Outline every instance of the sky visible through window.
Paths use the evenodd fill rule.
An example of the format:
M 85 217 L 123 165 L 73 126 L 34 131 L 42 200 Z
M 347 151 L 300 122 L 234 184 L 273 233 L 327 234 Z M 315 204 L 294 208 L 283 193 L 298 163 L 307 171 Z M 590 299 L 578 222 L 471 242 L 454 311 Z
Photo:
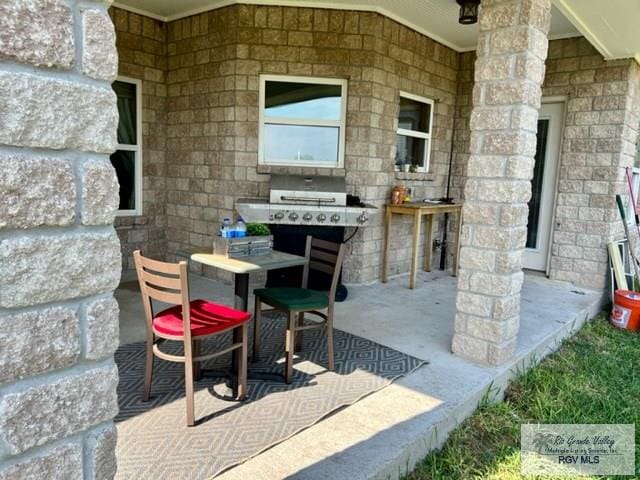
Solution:
M 339 127 L 328 127 L 267 124 L 265 126 L 265 143 L 264 147 L 266 159 L 293 163 L 298 162 L 311 161 L 323 163 L 336 163 L 338 156 L 339 134 Z

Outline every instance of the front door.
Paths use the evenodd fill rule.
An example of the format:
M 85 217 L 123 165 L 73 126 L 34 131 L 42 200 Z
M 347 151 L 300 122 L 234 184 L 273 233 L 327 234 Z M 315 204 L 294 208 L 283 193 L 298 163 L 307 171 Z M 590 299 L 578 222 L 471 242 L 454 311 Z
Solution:
M 539 113 L 537 140 L 534 171 L 532 182 L 532 194 L 529 203 L 528 229 L 525 253 L 523 257 L 523 264 L 524 268 L 546 272 L 548 263 L 556 185 L 556 176 L 560 146 L 564 103 L 543 103 Z

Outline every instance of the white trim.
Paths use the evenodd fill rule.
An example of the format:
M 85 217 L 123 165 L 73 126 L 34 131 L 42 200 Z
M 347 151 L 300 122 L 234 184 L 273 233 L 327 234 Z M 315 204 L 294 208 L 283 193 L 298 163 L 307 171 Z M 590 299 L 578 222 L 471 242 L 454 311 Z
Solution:
M 147 10 L 129 6 L 130 5 L 125 5 L 119 2 L 113 2 L 111 6 L 121 9 L 137 14 L 149 17 L 153 19 L 165 22 L 169 21 L 167 17 L 157 14 L 151 12 Z
M 562 33 L 550 35 L 549 34 L 548 39 L 549 41 L 565 39 L 582 37 L 583 36 L 579 31 L 577 32 Z
M 404 98 L 424 104 L 430 105 L 429 130 L 428 132 L 406 129 L 398 127 L 395 133 L 398 135 L 422 139 L 425 140 L 425 149 L 423 161 L 423 166 L 418 168 L 418 172 L 428 173 L 430 165 L 430 157 L 432 145 L 431 139 L 431 135 L 433 127 L 433 120 L 435 105 L 435 100 L 409 93 L 404 91 L 399 91 L 399 103 L 401 98 Z
M 281 0 L 277 1 L 269 0 L 224 0 L 213 6 L 210 5 L 188 10 L 179 14 L 164 16 L 141 9 L 124 5 L 120 2 L 113 2 L 113 6 L 165 22 L 170 22 L 191 16 L 215 10 L 236 4 L 270 5 L 311 8 L 317 8 L 333 10 L 344 10 L 361 11 L 377 13 L 397 22 L 450 48 L 458 52 L 466 52 L 476 50 L 477 46 L 462 46 L 448 40 L 424 28 L 420 27 L 412 22 L 402 17 L 391 12 L 383 7 L 372 5 L 365 3 L 351 3 L 329 4 L 317 1 L 307 0 Z
M 568 98 L 566 95 L 557 95 L 555 96 L 546 96 L 541 98 L 541 104 L 554 103 L 560 103 L 567 102 Z
M 125 76 L 118 76 L 115 80 L 136 85 L 136 145 L 124 144 L 117 144 L 116 150 L 131 151 L 135 152 L 135 164 L 134 193 L 136 201 L 136 208 L 132 210 L 118 210 L 116 216 L 140 216 L 143 212 L 143 191 L 142 158 L 143 154 L 142 139 L 142 80 Z
M 554 103 L 559 103 L 563 104 L 563 112 L 561 116 L 560 134 L 559 155 L 556 167 L 551 220 L 551 225 L 548 240 L 550 246 L 547 258 L 545 273 L 547 277 L 550 275 L 552 253 L 553 251 L 553 246 L 557 208 L 558 204 L 558 196 L 560 180 L 560 173 L 563 157 L 566 121 L 568 96 L 564 95 L 559 95 L 555 96 L 541 97 L 541 104 Z
M 413 130 L 401 128 L 398 128 L 396 133 L 400 135 L 416 138 L 425 139 L 430 139 L 431 135 L 428 133 Z
M 281 75 L 270 75 L 264 74 L 259 76 L 259 121 L 258 144 L 258 165 L 295 166 L 323 168 L 344 168 L 346 125 L 347 97 L 347 87 L 348 83 L 346 79 L 321 77 Z M 304 83 L 328 85 L 339 85 L 341 89 L 341 106 L 340 119 L 336 121 L 305 119 L 295 119 L 279 117 L 265 117 L 264 111 L 265 105 L 265 85 L 267 81 Z M 266 161 L 264 157 L 264 124 L 277 124 L 303 126 L 325 126 L 338 128 L 339 132 L 338 155 L 337 164 L 286 160 Z
M 304 119 L 300 119 L 285 117 L 276 117 L 269 116 L 265 118 L 265 124 L 277 124 L 299 126 L 315 126 L 338 127 L 342 126 L 341 120 L 322 120 Z

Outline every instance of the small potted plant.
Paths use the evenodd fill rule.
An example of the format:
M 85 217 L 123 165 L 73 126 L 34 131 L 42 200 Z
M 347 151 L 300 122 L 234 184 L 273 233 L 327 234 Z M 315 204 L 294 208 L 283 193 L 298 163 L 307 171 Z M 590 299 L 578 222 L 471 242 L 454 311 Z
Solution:
M 260 223 L 251 222 L 246 224 L 247 232 L 247 236 L 270 236 L 271 234 L 270 230 L 267 225 Z

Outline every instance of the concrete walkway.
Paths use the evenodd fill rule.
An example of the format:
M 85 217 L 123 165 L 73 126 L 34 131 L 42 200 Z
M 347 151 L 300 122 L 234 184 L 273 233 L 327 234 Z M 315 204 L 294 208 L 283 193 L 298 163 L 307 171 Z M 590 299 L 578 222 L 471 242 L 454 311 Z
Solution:
M 455 300 L 455 278 L 441 272 L 419 274 L 418 288 L 409 291 L 406 276 L 393 279 L 387 284 L 351 287 L 348 300 L 336 306 L 336 328 L 369 339 L 430 362 L 412 374 L 330 417 L 256 457 L 216 477 L 221 480 L 330 479 L 394 479 L 408 470 L 430 450 L 441 445 L 451 430 L 473 412 L 487 391 L 493 398 L 500 398 L 509 379 L 556 348 L 560 342 L 601 309 L 602 294 L 534 275 L 527 275 L 522 294 L 522 319 L 516 360 L 508 365 L 498 368 L 480 367 L 450 353 Z M 116 294 L 121 306 L 121 341 L 126 342 L 144 339 L 144 328 L 139 293 L 120 288 Z M 192 275 L 191 280 L 192 298 L 202 296 L 231 303 L 232 287 Z

